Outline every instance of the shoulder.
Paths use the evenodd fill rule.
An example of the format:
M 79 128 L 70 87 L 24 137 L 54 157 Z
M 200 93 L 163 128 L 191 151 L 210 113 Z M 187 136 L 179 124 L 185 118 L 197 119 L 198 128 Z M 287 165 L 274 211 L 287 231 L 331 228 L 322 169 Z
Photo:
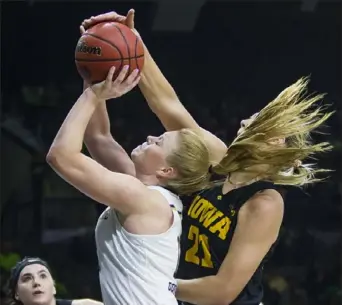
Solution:
M 152 193 L 153 199 L 152 198 L 153 203 L 153 207 L 151 210 L 153 214 L 157 214 L 160 219 L 162 220 L 162 218 L 166 217 L 168 218 L 173 217 L 172 209 L 176 210 L 180 216 L 183 210 L 183 207 L 181 199 L 176 195 L 170 191 L 162 187 L 158 186 L 150 186 L 152 187 L 148 187 Z M 161 216 L 163 215 L 164 217 Z
M 240 210 L 245 210 L 251 213 L 256 214 L 262 213 L 263 214 L 270 214 L 282 212 L 284 208 L 284 201 L 282 196 L 277 190 L 273 189 L 267 189 L 260 191 L 253 195 Z
M 164 198 L 167 202 L 168 204 L 171 208 L 175 208 L 178 212 L 182 212 L 183 208 L 182 199 L 177 195 L 171 191 L 163 187 L 159 186 L 149 186 L 148 188 L 155 191 L 160 193 Z
M 284 211 L 284 202 L 282 197 L 280 193 L 273 189 L 266 189 L 257 193 L 253 196 L 244 204 L 240 210 L 238 218 L 238 223 L 243 226 L 247 225 L 248 227 L 252 226 L 253 227 L 261 232 L 272 232 L 277 235 L 282 222 Z
M 73 305 L 103 305 L 103 303 L 92 299 L 78 299 L 76 300 L 72 300 L 70 304 Z M 64 305 L 63 303 L 62 305 Z

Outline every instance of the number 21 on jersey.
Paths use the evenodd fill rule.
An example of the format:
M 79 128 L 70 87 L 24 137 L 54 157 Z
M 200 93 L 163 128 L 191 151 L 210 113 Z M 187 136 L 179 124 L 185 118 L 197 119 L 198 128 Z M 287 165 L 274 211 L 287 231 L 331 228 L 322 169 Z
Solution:
M 189 230 L 188 237 L 189 240 L 193 241 L 193 244 L 191 248 L 186 251 L 185 257 L 185 261 L 199 265 L 203 267 L 212 268 L 213 268 L 213 263 L 211 259 L 211 255 L 209 249 L 209 244 L 208 237 L 204 234 L 200 234 L 199 232 L 199 228 L 193 225 L 192 224 Z M 203 258 L 200 258 L 198 254 L 199 250 L 199 247 L 203 248 L 202 249 L 203 254 Z

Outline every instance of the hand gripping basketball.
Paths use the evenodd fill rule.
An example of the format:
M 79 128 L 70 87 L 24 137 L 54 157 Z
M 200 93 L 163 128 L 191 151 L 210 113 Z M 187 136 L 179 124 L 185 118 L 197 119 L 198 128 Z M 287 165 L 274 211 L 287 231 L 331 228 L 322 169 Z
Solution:
M 113 78 L 115 71 L 115 67 L 112 67 L 109 71 L 106 80 L 100 83 L 94 85 L 90 87 L 96 95 L 98 99 L 102 99 L 105 100 L 119 97 L 125 94 L 134 88 L 139 82 L 140 78 L 138 69 L 133 70 L 133 72 L 126 78 L 129 68 L 129 66 L 125 65 L 115 80 Z
M 136 30 L 134 28 L 134 19 L 135 13 L 134 9 L 130 9 L 127 14 L 126 16 L 120 15 L 118 14 L 114 11 L 102 14 L 95 16 L 93 16 L 83 21 L 80 27 L 81 34 L 85 33 L 86 30 L 91 27 L 98 23 L 105 22 L 118 22 L 125 25 L 135 32 L 137 34 Z

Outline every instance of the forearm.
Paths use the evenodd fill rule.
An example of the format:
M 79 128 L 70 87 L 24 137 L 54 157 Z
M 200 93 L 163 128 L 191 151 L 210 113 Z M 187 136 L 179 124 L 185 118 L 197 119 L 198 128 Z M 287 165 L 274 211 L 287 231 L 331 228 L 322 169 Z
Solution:
M 93 159 L 109 170 L 115 172 L 123 173 L 135 176 L 135 168 L 130 158 L 124 149 L 113 137 L 110 130 L 110 122 L 105 101 L 101 101 L 94 112 L 88 124 L 85 132 L 84 141 L 89 152 Z
M 141 79 L 139 83 L 139 88 L 140 88 L 152 111 L 157 112 L 158 108 L 163 106 L 162 102 L 163 104 L 173 100 L 178 100 L 176 93 L 171 85 L 164 76 L 159 68 L 153 59 L 146 46 L 144 46 L 145 60 L 144 67 L 141 75 Z
M 226 297 L 225 289 L 221 288 L 222 284 L 216 276 L 209 276 L 190 280 L 182 280 L 178 279 L 177 282 L 176 298 L 181 301 L 201 305 L 218 305 L 223 304 L 227 305 L 230 303 L 226 302 L 225 303 Z
M 119 143 L 115 141 L 111 135 L 106 136 L 97 136 L 87 141 L 86 144 L 88 150 L 93 159 L 109 170 L 115 172 L 122 173 L 130 175 L 135 176 L 135 169 L 134 165 L 132 161 L 125 150 Z
M 76 153 L 81 152 L 82 148 L 85 131 L 90 119 L 99 103 L 99 102 L 95 95 L 91 89 L 86 89 L 83 93 L 79 98 L 70 111 L 59 130 L 53 142 L 50 150 L 55 149 L 62 150 L 68 153 Z
M 85 139 L 84 137 L 85 142 L 86 142 L 97 136 L 105 136 L 110 135 L 110 122 L 107 110 L 106 102 L 105 101 L 101 101 L 96 108 L 87 126 L 85 133 Z

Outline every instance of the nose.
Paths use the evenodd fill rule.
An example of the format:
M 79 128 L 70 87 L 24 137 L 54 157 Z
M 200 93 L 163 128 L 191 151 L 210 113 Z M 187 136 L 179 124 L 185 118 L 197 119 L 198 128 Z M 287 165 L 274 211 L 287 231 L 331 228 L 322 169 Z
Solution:
M 148 136 L 147 139 L 147 143 L 150 144 L 156 142 L 156 137 L 152 136 Z
M 33 287 L 35 288 L 40 286 L 40 284 L 38 280 L 37 279 L 33 279 Z
M 240 123 L 240 126 L 243 128 L 247 127 L 246 126 L 246 120 L 242 120 Z

